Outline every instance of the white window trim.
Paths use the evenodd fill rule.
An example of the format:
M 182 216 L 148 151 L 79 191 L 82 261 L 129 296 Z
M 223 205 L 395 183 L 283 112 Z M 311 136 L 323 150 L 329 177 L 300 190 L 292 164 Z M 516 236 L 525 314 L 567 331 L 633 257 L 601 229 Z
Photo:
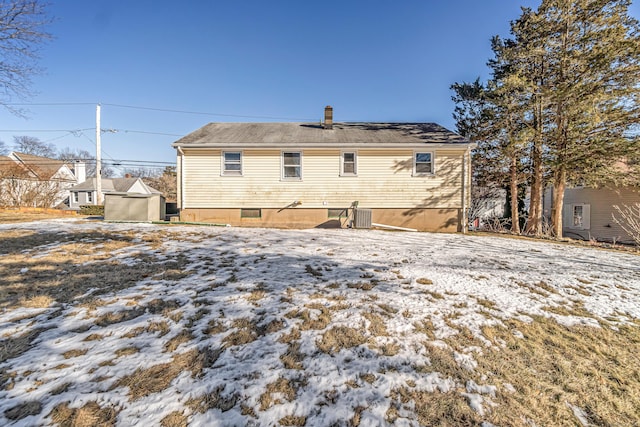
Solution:
M 87 203 L 93 203 L 94 198 L 93 196 L 93 192 L 87 192 Z
M 358 175 L 358 152 L 354 150 L 343 150 L 345 151 L 341 151 L 340 158 L 340 172 L 339 176 L 344 177 L 342 176 L 349 177 L 354 177 Z M 351 172 L 345 173 L 344 170 L 344 154 L 347 153 L 353 153 L 354 155 L 354 173 L 349 173 Z
M 221 161 L 220 170 L 220 175 L 227 177 L 236 177 L 244 175 L 244 154 L 242 150 L 226 150 L 221 152 L 221 156 L 220 157 Z M 240 153 L 240 173 L 225 173 L 225 153 Z
M 72 194 L 72 199 L 73 203 L 79 203 L 79 192 L 75 191 L 73 191 Z
M 417 150 L 413 152 L 413 160 L 412 158 L 413 163 L 412 176 L 420 177 L 429 176 L 433 176 L 436 174 L 435 163 L 435 152 L 427 150 Z M 431 173 L 417 173 L 417 154 L 428 153 L 431 155 Z
M 282 150 L 281 153 L 281 181 L 303 181 L 303 152 L 300 150 Z M 300 156 L 300 177 L 285 177 L 285 173 L 284 154 L 287 153 L 298 153 Z

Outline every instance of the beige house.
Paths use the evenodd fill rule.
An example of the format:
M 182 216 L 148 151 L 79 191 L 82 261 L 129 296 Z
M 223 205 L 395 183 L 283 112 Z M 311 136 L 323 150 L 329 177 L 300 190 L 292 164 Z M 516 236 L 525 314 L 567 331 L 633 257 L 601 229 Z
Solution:
M 58 206 L 66 199 L 68 187 L 78 182 L 80 167 L 84 168 L 84 164 L 75 163 L 72 168 L 65 161 L 17 152 L 12 152 L 7 156 L 0 156 L 0 206 L 52 208 Z
M 594 239 L 600 241 L 613 241 L 627 243 L 632 243 L 633 239 L 614 221 L 613 216 L 620 217 L 614 206 L 632 206 L 640 201 L 640 189 L 636 187 L 590 188 L 583 187 L 566 189 L 564 194 L 563 217 L 563 233 L 564 237 L 583 239 L 587 240 Z M 552 208 L 553 189 L 549 188 L 545 191 L 544 202 L 544 214 L 549 216 Z
M 470 153 L 472 143 L 435 123 L 333 123 L 331 107 L 326 107 L 324 123 L 210 123 L 172 144 L 177 150 L 178 201 L 181 220 L 248 226 L 268 226 L 288 228 L 332 227 L 355 225 L 354 207 L 358 207 L 364 226 L 369 224 L 448 232 L 462 231 L 466 226 L 465 214 L 470 202 Z

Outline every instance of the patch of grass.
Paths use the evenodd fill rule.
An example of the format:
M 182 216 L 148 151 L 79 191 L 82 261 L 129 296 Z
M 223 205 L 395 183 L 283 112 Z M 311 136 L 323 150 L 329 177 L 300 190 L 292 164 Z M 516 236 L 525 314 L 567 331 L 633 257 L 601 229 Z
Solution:
M 210 368 L 217 360 L 221 353 L 220 350 L 206 348 L 204 349 L 194 349 L 174 356 L 170 362 L 154 365 L 148 368 L 140 368 L 131 374 L 124 377 L 119 380 L 113 385 L 112 389 L 123 387 L 128 387 L 129 391 L 128 395 L 134 400 L 165 390 L 178 375 L 185 371 L 190 371 L 193 377 L 199 376 L 203 373 L 204 369 Z
M 413 402 L 418 421 L 422 425 L 457 426 L 479 426 L 483 420 L 480 416 L 471 409 L 465 398 L 456 391 L 452 391 L 445 393 L 420 391 L 407 388 L 395 389 L 391 394 L 391 398 L 396 402 L 396 406 L 391 405 L 390 409 L 396 407 L 395 411 L 388 411 L 386 417 L 388 423 L 394 423 L 397 418 L 397 408 L 407 404 Z M 433 424 L 436 419 L 438 424 Z M 522 425 L 521 422 L 516 425 Z
M 640 368 L 637 350 L 640 346 L 640 328 L 636 326 L 621 326 L 616 330 L 583 326 L 566 327 L 549 318 L 539 316 L 529 323 L 513 320 L 509 321 L 507 327 L 485 327 L 485 332 L 497 345 L 476 356 L 479 372 L 492 372 L 492 381 L 496 384 L 507 383 L 514 386 L 516 393 L 499 393 L 496 401 L 499 405 L 491 410 L 487 420 L 496 425 L 517 425 L 524 418 L 534 420 L 537 425 L 576 425 L 576 418 L 565 402 L 581 408 L 590 424 L 601 426 L 613 426 L 632 425 L 640 421 Z M 521 331 L 525 338 L 514 337 L 513 330 Z
M 542 308 L 545 311 L 559 315 L 564 316 L 572 316 L 590 318 L 596 318 L 596 316 L 584 308 L 583 302 L 576 302 L 571 305 L 563 306 L 546 306 Z
M 63 353 L 63 358 L 68 359 L 73 358 L 85 355 L 88 351 L 88 349 L 72 349 L 74 350 L 70 350 Z
M 416 332 L 425 334 L 431 340 L 436 340 L 435 333 L 436 328 L 433 323 L 430 319 L 426 319 L 421 322 L 417 322 L 413 323 L 414 328 Z
M 275 405 L 284 403 L 279 397 L 283 397 L 286 401 L 291 402 L 296 399 L 297 391 L 304 383 L 304 382 L 290 380 L 282 377 L 273 382 L 268 384 L 264 393 L 259 397 L 260 409 L 262 412 Z
M 227 347 L 244 345 L 255 341 L 259 337 L 257 324 L 248 318 L 242 318 L 234 321 L 232 327 L 237 329 L 226 336 L 222 341 L 226 349 Z
M 144 314 L 144 310 L 139 308 L 136 309 L 126 310 L 107 313 L 97 318 L 95 322 L 96 326 L 105 327 L 114 324 L 125 322 L 136 318 Z
M 340 350 L 355 347 L 364 344 L 366 341 L 366 337 L 358 330 L 350 327 L 342 326 L 335 326 L 324 332 L 321 338 L 316 344 L 319 350 L 325 353 L 331 354 L 339 352 Z
M 204 413 L 211 409 L 218 409 L 223 412 L 229 411 L 231 409 L 235 406 L 239 398 L 239 397 L 236 393 L 226 397 L 222 396 L 222 393 L 226 387 L 224 385 L 220 385 L 211 392 L 199 397 L 189 399 L 186 404 L 193 412 Z
M 368 320 L 369 324 L 367 329 L 371 335 L 376 336 L 388 336 L 389 334 L 387 330 L 386 325 L 383 319 L 378 315 L 372 312 L 364 311 L 361 314 L 364 318 Z
M 416 283 L 423 285 L 432 285 L 433 283 L 434 282 L 430 279 L 426 278 L 418 278 L 416 281 Z
M 121 349 L 117 349 L 115 353 L 117 357 L 122 357 L 138 353 L 140 349 L 134 346 L 129 346 L 131 347 L 126 347 Z
M 113 407 L 101 407 L 97 402 L 92 401 L 79 408 L 69 408 L 69 402 L 62 403 L 53 408 L 51 412 L 48 416 L 52 418 L 53 422 L 61 427 L 100 426 L 100 427 L 115 426 L 119 411 Z
M 21 299 L 19 303 L 18 302 L 19 306 L 27 308 L 47 308 L 55 302 L 54 299 L 47 295 L 36 295 L 26 299 Z
M 177 411 L 173 411 L 162 419 L 160 423 L 160 427 L 188 427 L 188 418 L 181 412 Z
M 224 324 L 215 319 L 212 319 L 204 330 L 203 332 L 208 335 L 214 335 L 222 333 L 226 331 L 227 329 L 224 325 Z
M 164 346 L 164 352 L 172 352 L 176 350 L 180 345 L 192 341 L 194 337 L 191 332 L 186 330 L 183 330 L 169 340 Z
M 372 281 L 362 281 L 360 282 L 353 283 L 349 283 L 348 282 L 347 287 L 351 289 L 355 289 L 367 291 L 371 290 L 377 285 Z
M 477 298 L 477 304 L 481 306 L 488 309 L 496 309 L 496 304 L 492 301 L 487 299 L 481 298 Z
M 38 401 L 26 401 L 28 402 L 21 403 L 6 410 L 5 409 L 4 416 L 8 419 L 14 421 L 20 420 L 26 418 L 26 417 L 40 414 L 42 410 L 42 403 Z
M 380 303 L 378 304 L 377 304 L 379 308 L 381 308 L 385 313 L 393 315 L 397 313 L 398 313 L 399 310 L 389 305 L 389 304 Z
M 98 341 L 103 339 L 104 337 L 104 335 L 96 333 L 93 333 L 84 338 L 83 341 L 89 342 L 92 341 Z
M 302 416 L 287 415 L 279 420 L 279 424 L 283 426 L 305 426 L 306 424 L 306 417 Z
M 445 296 L 437 292 L 433 291 L 426 290 L 422 290 L 421 292 L 428 295 L 437 300 L 438 299 L 445 299 Z
M 323 305 L 318 303 L 314 303 L 312 304 L 307 304 L 305 307 L 314 311 L 313 315 L 310 310 L 303 310 L 295 309 L 284 316 L 291 319 L 296 318 L 303 320 L 299 328 L 304 331 L 309 330 L 321 330 L 326 328 L 332 320 L 331 310 Z M 315 311 L 319 311 L 320 312 L 316 315 Z
M 289 342 L 288 348 L 286 352 L 280 355 L 280 359 L 286 369 L 302 370 L 304 365 L 302 364 L 306 357 L 306 355 L 300 351 L 300 342 Z
M 0 341 L 0 363 L 1 363 L 12 358 L 18 357 L 30 349 L 32 344 L 45 329 L 34 329 L 14 338 L 8 338 Z

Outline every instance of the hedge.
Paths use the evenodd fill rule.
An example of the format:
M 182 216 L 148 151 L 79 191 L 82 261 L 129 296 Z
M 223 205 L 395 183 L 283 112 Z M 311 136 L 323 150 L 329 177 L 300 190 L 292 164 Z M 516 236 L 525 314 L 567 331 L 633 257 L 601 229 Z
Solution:
M 83 215 L 100 216 L 104 216 L 104 205 L 81 205 L 79 214 Z

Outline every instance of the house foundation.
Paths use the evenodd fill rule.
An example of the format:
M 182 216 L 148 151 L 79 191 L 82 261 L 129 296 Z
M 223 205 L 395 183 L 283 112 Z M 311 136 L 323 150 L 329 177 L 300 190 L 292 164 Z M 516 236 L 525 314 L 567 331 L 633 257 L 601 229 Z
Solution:
M 267 227 L 291 229 L 318 228 L 345 228 L 350 226 L 353 213 L 352 209 L 291 208 L 283 209 L 263 208 L 259 209 L 253 208 L 242 209 L 238 208 L 188 208 L 180 211 L 180 220 L 187 222 L 200 222 L 249 227 Z M 405 208 L 407 209 L 371 208 L 372 214 L 372 223 L 415 229 L 419 231 L 442 232 L 456 232 L 461 231 L 462 217 L 462 209 Z

